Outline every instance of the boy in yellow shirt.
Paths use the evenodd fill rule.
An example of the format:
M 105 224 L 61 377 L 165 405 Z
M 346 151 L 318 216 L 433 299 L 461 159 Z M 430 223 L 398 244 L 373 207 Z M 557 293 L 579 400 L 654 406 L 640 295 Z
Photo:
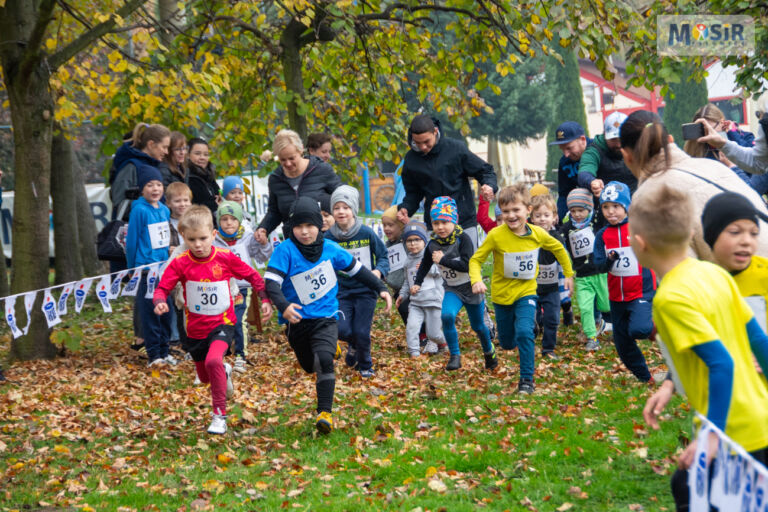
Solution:
M 537 298 L 538 252 L 541 247 L 554 254 L 563 269 L 566 290 L 571 291 L 573 283 L 572 278 L 573 272 L 570 259 L 563 245 L 543 229 L 527 222 L 531 209 L 531 200 L 527 187 L 523 184 L 503 188 L 498 194 L 497 202 L 501 210 L 502 224 L 491 230 L 484 242 L 471 258 L 469 264 L 469 272 L 473 294 L 485 294 L 487 289 L 482 280 L 481 269 L 489 254 L 493 253 L 494 259 L 491 287 L 491 296 L 496 314 L 497 330 L 501 347 L 507 351 L 518 347 L 520 362 L 520 378 L 518 393 L 529 394 L 534 392 L 534 370 L 535 362 L 534 329 Z
M 741 296 L 735 282 L 728 272 L 717 265 L 688 257 L 688 249 L 693 230 L 693 206 L 687 193 L 662 184 L 640 188 L 633 198 L 629 214 L 630 243 L 640 264 L 654 270 L 661 279 L 653 304 L 653 317 L 659 336 L 668 349 L 670 370 L 680 383 L 691 405 L 764 464 L 768 456 L 768 390 L 760 381 L 751 359 L 754 353 L 764 371 L 768 368 L 768 338 L 759 326 L 752 311 Z M 685 449 L 678 463 L 679 468 L 672 478 L 672 491 L 678 510 L 687 510 L 690 495 L 687 472 L 695 453 L 696 441 Z M 646 420 L 652 427 L 659 428 L 656 419 L 674 390 L 673 381 L 665 380 L 660 389 L 649 401 L 643 413 Z

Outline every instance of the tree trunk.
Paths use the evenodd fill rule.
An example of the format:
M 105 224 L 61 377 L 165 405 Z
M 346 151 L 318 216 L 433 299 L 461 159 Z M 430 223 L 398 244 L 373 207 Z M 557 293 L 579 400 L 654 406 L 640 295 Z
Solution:
M 157 4 L 158 10 L 158 16 L 161 28 L 160 33 L 161 43 L 169 49 L 177 29 L 178 22 L 180 18 L 176 13 L 178 9 L 178 2 L 175 0 L 158 0 Z
M 92 276 L 102 273 L 104 263 L 98 260 L 96 249 L 97 227 L 92 209 L 87 196 L 85 181 L 85 173 L 80 163 L 76 153 L 73 154 L 74 193 L 76 201 L 77 221 L 77 227 L 80 244 L 79 248 L 83 272 L 87 276 Z
M 83 275 L 83 267 L 80 254 L 80 240 L 78 232 L 77 211 L 76 204 L 74 163 L 75 157 L 71 142 L 58 125 L 52 141 L 51 152 L 51 194 L 53 205 L 53 215 L 55 256 L 55 279 L 56 285 L 79 280 Z
M 0 238 L 0 297 L 4 297 L 10 295 L 10 290 L 7 272 L 6 260 L 5 256 L 4 249 L 2 242 L 2 238 Z
M 287 104 L 289 124 L 291 128 L 298 133 L 302 140 L 306 140 L 308 133 L 306 118 L 298 112 L 298 102 L 304 99 L 304 89 L 302 73 L 302 65 L 300 52 L 302 44 L 300 40 L 301 34 L 307 30 L 306 26 L 294 19 L 288 25 L 282 34 L 280 43 L 282 50 L 280 57 L 283 68 L 283 75 L 286 89 L 293 93 L 292 99 Z

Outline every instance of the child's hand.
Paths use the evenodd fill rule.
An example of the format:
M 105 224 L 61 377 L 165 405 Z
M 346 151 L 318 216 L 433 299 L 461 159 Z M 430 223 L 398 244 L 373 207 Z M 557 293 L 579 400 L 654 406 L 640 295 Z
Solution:
M 289 322 L 293 324 L 299 323 L 302 318 L 300 314 L 297 310 L 303 309 L 299 304 L 292 303 L 283 311 L 283 317 Z
M 272 306 L 270 302 L 263 301 L 261 302 L 262 324 L 266 323 L 266 320 L 272 315 L 273 311 L 273 310 Z
M 413 285 L 410 289 L 410 294 L 413 295 L 417 294 L 420 290 L 420 286 L 418 285 Z
M 613 250 L 608 253 L 607 258 L 609 261 L 614 262 L 618 260 L 619 259 L 619 255 L 617 251 Z
M 481 281 L 478 282 L 472 285 L 472 292 L 475 294 L 484 294 L 487 292 L 487 288 L 485 284 Z
M 568 290 L 568 295 L 571 296 L 574 286 L 573 278 L 571 277 L 566 277 L 564 280 L 564 288 L 567 292 Z
M 383 278 L 382 277 L 382 272 L 377 269 L 375 269 L 371 272 L 379 279 Z
M 166 302 L 161 302 L 156 305 L 154 309 L 154 313 L 157 315 L 162 315 L 168 312 L 169 310 L 168 306 Z
M 266 229 L 262 228 L 258 228 L 258 229 L 254 231 L 254 237 L 256 240 L 260 245 L 264 245 L 269 242 L 268 241 Z
M 440 263 L 444 255 L 443 251 L 436 251 L 432 253 L 433 262 L 436 263 Z
M 384 311 L 385 314 L 389 314 L 391 310 L 392 304 L 392 298 L 390 294 L 386 291 L 384 291 L 380 293 L 380 297 L 384 299 L 386 302 L 386 307 Z
M 643 416 L 645 423 L 655 430 L 659 430 L 658 418 L 673 395 L 674 393 L 674 385 L 673 381 L 665 379 L 659 388 L 647 401 L 643 410 Z
M 169 246 L 169 254 L 173 254 L 177 247 L 178 246 Z
M 399 308 L 403 301 L 403 297 L 402 296 L 398 296 L 397 300 L 396 298 L 395 306 Z

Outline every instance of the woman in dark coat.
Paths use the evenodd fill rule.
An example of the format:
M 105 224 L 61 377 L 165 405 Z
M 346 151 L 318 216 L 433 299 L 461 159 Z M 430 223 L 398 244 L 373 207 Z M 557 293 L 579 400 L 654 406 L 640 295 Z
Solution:
M 188 183 L 193 195 L 192 203 L 202 205 L 209 208 L 214 216 L 221 198 L 219 185 L 216 181 L 216 173 L 210 162 L 209 147 L 207 142 L 201 138 L 194 138 L 189 141 L 188 168 Z

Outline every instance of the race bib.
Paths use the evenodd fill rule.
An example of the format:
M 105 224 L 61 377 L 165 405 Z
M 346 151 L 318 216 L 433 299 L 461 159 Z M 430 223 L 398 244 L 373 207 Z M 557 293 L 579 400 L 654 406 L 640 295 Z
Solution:
M 558 283 L 559 271 L 557 261 L 548 265 L 539 265 L 539 273 L 537 277 L 537 283 L 542 285 L 549 284 L 554 284 Z
M 536 278 L 536 272 L 539 248 L 530 251 L 510 253 L 504 253 L 504 275 L 506 278 L 527 280 Z
M 470 278 L 468 272 L 461 272 L 442 266 L 438 266 L 442 276 L 446 284 L 450 286 L 458 286 L 470 282 Z
M 763 332 L 766 332 L 766 319 L 768 314 L 765 297 L 757 295 L 759 296 L 753 296 L 745 297 L 745 299 L 750 308 L 753 312 L 758 323 L 763 330 Z
M 415 286 L 416 275 L 418 272 L 418 267 L 415 267 L 408 270 L 408 282 L 410 286 Z M 421 290 L 425 290 L 429 289 L 434 288 L 435 284 L 432 278 L 425 278 L 421 286 Z
M 229 248 L 237 257 L 250 266 L 251 264 L 251 259 L 246 247 L 238 244 Z
M 388 255 L 390 271 L 391 272 L 402 269 L 404 265 L 406 257 L 405 247 L 401 244 L 397 244 L 388 248 Z
M 371 262 L 370 247 L 359 247 L 361 248 L 346 249 L 352 256 L 364 266 L 370 270 L 372 269 Z
M 229 309 L 231 296 L 229 286 L 229 281 L 201 282 L 192 281 L 186 282 L 186 299 L 189 311 L 196 314 L 211 316 L 220 315 Z
M 336 275 L 330 261 L 326 260 L 316 266 L 304 272 L 291 276 L 291 281 L 300 301 L 304 305 L 311 304 L 324 296 L 335 287 L 337 282 Z
M 166 220 L 162 222 L 155 223 L 147 225 L 152 249 L 168 248 L 170 244 L 170 229 L 169 224 Z
M 591 227 L 587 227 L 570 233 L 569 237 L 572 253 L 575 258 L 585 256 L 590 254 L 593 252 L 594 242 L 594 233 Z
M 622 248 L 606 249 L 607 252 L 615 251 L 619 255 L 619 259 L 615 261 L 613 266 L 610 271 L 611 274 L 622 277 L 635 276 L 640 275 L 638 262 L 631 247 L 620 247 Z

